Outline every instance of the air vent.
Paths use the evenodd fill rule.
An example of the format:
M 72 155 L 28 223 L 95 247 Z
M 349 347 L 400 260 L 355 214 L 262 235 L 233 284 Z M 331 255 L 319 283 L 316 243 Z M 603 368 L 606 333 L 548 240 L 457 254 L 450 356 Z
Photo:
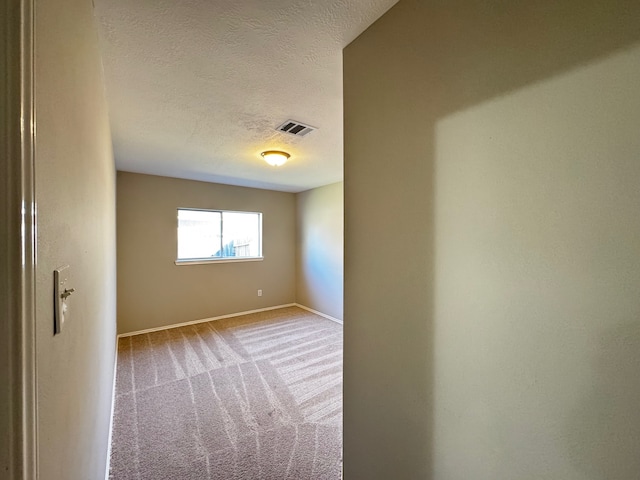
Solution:
M 295 120 L 288 120 L 276 128 L 276 130 L 293 135 L 301 137 L 306 135 L 318 129 Z

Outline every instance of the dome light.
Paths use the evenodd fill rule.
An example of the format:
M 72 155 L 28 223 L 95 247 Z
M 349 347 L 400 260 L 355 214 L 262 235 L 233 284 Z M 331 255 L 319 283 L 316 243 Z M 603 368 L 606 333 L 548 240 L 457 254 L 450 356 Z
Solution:
M 290 158 L 290 154 L 282 151 L 271 150 L 267 151 L 261 153 L 261 155 L 268 164 L 272 166 L 280 166 L 284 164 Z

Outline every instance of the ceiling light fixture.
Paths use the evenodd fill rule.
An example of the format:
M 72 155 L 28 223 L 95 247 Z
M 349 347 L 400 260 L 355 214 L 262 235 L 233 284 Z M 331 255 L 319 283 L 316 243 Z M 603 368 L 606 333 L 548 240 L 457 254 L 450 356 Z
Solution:
M 261 153 L 261 155 L 266 162 L 270 165 L 275 166 L 280 166 L 284 164 L 291 157 L 288 153 L 281 151 L 272 150 L 266 151 Z

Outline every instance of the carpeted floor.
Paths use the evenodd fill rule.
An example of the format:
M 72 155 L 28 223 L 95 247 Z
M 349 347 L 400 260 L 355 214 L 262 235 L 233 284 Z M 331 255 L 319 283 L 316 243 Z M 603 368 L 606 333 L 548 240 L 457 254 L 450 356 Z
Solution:
M 167 480 L 340 479 L 342 432 L 342 326 L 296 307 L 286 308 L 119 339 L 115 410 L 110 471 L 110 480 Z

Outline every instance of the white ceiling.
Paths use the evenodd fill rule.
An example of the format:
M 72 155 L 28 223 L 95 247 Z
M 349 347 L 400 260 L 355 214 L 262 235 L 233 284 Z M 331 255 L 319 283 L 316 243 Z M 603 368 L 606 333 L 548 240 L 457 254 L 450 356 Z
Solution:
M 342 180 L 343 164 L 342 91 L 342 49 L 392 6 L 396 0 L 95 0 L 103 59 L 116 163 L 119 170 L 294 192 L 301 191 Z M 315 126 L 318 130 L 300 138 L 274 130 L 288 118 Z M 270 167 L 260 157 L 260 151 L 280 148 L 292 154 L 289 162 L 281 167 Z

